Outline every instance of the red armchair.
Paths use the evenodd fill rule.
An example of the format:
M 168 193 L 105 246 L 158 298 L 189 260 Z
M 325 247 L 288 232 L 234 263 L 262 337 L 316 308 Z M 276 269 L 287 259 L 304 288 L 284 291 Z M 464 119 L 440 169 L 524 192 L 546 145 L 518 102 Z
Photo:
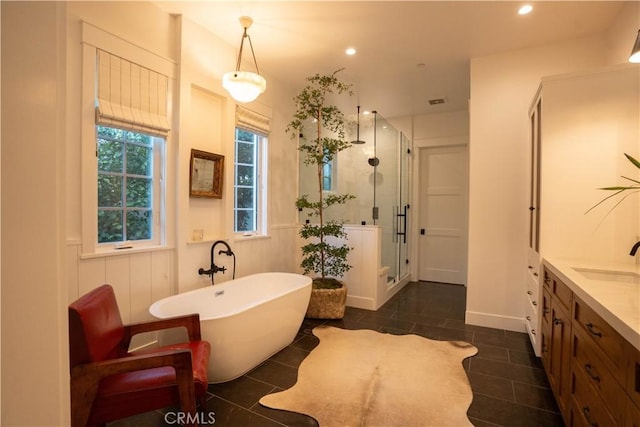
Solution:
M 201 340 L 199 318 L 197 314 L 130 325 L 123 325 L 113 289 L 110 285 L 103 285 L 83 296 L 69 306 L 69 330 L 71 409 L 71 427 L 99 425 L 107 422 L 179 403 L 181 412 L 191 414 L 184 419 L 195 424 L 197 420 L 196 403 L 204 410 L 207 390 L 207 374 L 210 352 L 210 343 Z M 129 346 L 132 337 L 139 333 L 176 327 L 186 327 L 190 342 L 130 353 Z

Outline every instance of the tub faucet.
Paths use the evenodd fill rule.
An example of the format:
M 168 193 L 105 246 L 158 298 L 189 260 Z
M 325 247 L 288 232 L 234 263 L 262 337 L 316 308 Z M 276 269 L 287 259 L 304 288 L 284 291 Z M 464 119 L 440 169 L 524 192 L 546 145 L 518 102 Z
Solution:
M 201 275 L 207 275 L 211 277 L 212 285 L 214 284 L 214 275 L 219 272 L 225 273 L 227 267 L 221 266 L 217 266 L 214 261 L 215 257 L 215 248 L 219 245 L 223 245 L 227 250 L 219 250 L 218 255 L 224 254 L 228 256 L 234 256 L 234 263 L 233 278 L 235 278 L 235 255 L 228 244 L 222 240 L 218 240 L 212 244 L 211 248 L 210 257 L 210 269 L 206 270 L 201 268 L 197 271 Z
M 639 241 L 635 243 L 631 249 L 630 254 L 631 256 L 635 256 L 636 254 L 636 253 L 640 247 L 640 241 Z

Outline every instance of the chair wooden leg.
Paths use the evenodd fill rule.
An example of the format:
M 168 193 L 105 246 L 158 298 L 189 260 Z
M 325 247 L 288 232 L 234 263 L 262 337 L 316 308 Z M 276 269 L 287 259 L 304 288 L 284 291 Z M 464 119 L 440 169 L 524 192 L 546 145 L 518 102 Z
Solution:
M 71 393 L 70 397 L 71 409 L 71 427 L 85 427 L 88 423 L 95 397 L 97 393 L 97 381 L 94 379 L 81 378 L 79 379 L 74 377 L 72 372 L 72 377 L 70 383 L 70 387 Z
M 200 411 L 204 413 L 206 410 L 206 406 L 207 394 L 206 391 L 203 395 L 198 398 L 198 403 Z
M 178 390 L 180 401 L 180 407 L 182 412 L 186 414 L 190 414 L 187 420 L 187 425 L 197 425 L 196 401 L 191 360 L 191 355 L 186 353 L 185 357 L 181 357 L 175 367 Z

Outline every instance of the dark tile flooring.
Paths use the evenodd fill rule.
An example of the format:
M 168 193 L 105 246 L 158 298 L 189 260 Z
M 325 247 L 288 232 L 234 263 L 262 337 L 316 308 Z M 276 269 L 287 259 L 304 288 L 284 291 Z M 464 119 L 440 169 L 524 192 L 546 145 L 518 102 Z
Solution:
M 538 426 L 551 427 L 563 424 L 540 362 L 534 355 L 527 334 L 468 325 L 464 325 L 465 288 L 461 286 L 427 282 L 412 282 L 376 312 L 348 307 L 341 321 L 325 321 L 305 320 L 293 343 L 242 377 L 227 383 L 210 385 L 206 411 L 215 413 L 204 418 L 209 425 L 238 427 L 253 426 L 317 426 L 315 420 L 305 415 L 268 409 L 257 403 L 262 396 L 291 387 L 296 381 L 298 366 L 319 341 L 310 333 L 315 326 L 326 324 L 347 329 L 369 329 L 396 334 L 417 334 L 431 339 L 452 340 L 464 340 L 474 344 L 479 350 L 477 355 L 464 361 L 463 365 L 468 375 L 473 392 L 473 400 L 467 414 L 475 426 Z M 167 426 L 172 420 L 171 407 L 110 423 L 108 427 L 126 427 Z

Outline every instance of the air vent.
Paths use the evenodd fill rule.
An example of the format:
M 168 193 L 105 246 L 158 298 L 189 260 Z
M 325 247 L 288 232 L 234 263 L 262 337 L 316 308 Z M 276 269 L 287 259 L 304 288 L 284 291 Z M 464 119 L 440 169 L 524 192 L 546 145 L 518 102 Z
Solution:
M 445 99 L 443 98 L 438 98 L 436 99 L 432 99 L 428 100 L 429 104 L 432 105 L 444 104 L 445 103 Z

